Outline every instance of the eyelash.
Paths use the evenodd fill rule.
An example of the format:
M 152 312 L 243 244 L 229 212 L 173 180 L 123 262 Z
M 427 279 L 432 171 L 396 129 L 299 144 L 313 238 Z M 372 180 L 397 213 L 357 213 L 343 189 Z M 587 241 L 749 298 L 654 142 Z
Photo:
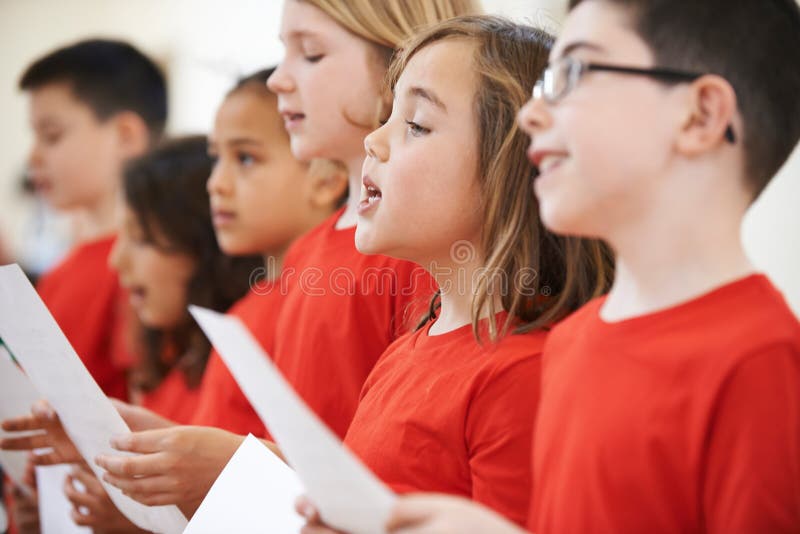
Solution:
M 310 63 L 317 63 L 324 57 L 321 53 L 317 55 L 309 56 L 305 56 L 306 61 Z
M 238 163 L 244 166 L 249 166 L 255 163 L 255 159 L 252 155 L 245 153 L 238 153 L 237 156 Z
M 408 126 L 410 132 L 412 136 L 418 137 L 430 133 L 430 129 L 424 127 L 414 122 L 409 120 L 404 120 Z

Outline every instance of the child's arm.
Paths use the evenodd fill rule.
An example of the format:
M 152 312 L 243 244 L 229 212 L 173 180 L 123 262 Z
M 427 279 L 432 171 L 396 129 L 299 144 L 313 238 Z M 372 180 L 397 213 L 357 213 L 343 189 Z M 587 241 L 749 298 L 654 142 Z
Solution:
M 704 517 L 708 533 L 747 532 L 800 533 L 800 355 L 789 346 L 779 346 L 749 357 L 738 365 L 727 379 L 720 393 L 716 411 L 710 423 L 706 467 L 703 489 Z

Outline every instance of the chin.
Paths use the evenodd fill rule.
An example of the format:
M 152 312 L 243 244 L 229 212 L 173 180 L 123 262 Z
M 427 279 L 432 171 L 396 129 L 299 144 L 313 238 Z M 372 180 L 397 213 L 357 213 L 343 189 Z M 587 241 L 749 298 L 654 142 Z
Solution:
M 373 232 L 364 229 L 364 222 L 363 224 L 359 218 L 359 223 L 356 229 L 355 238 L 355 246 L 358 251 L 363 254 L 378 254 L 382 253 L 382 249 L 380 246 L 380 242 L 376 240 Z

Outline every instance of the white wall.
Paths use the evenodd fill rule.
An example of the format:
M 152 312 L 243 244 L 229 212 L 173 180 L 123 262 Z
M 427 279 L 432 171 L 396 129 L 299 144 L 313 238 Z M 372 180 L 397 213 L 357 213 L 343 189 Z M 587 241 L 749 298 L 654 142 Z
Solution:
M 26 100 L 16 89 L 17 76 L 32 59 L 66 42 L 92 36 L 117 37 L 129 40 L 164 64 L 169 76 L 171 114 L 168 128 L 172 133 L 206 132 L 211 123 L 214 111 L 224 92 L 239 75 L 276 62 L 282 52 L 277 36 L 281 0 L 56 0 L 0 0 L 0 172 L 0 239 L 10 240 L 14 244 L 26 212 L 14 191 L 16 180 L 24 165 L 25 154 L 31 138 L 26 122 Z M 768 273 L 784 292 L 796 312 L 800 315 L 800 153 L 799 149 L 751 211 L 744 225 L 743 240 L 754 262 Z M 559 21 L 563 20 L 565 0 L 483 0 L 487 10 L 538 24 L 557 32 Z

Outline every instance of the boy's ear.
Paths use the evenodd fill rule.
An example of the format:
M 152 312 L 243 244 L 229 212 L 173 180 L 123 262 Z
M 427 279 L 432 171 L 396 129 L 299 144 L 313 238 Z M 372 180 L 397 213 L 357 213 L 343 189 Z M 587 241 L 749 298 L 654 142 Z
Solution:
M 148 150 L 150 142 L 150 132 L 144 120 L 136 113 L 129 111 L 123 111 L 115 115 L 112 119 L 115 132 L 119 145 L 120 153 L 124 159 L 134 158 L 144 154 Z
M 310 185 L 309 200 L 314 208 L 320 208 L 327 209 L 337 206 L 339 201 L 344 197 L 348 187 L 348 178 L 346 170 L 339 164 L 335 162 L 323 160 L 315 160 L 310 163 L 309 171 Z
M 692 83 L 689 89 L 689 107 L 687 115 L 682 124 L 677 143 L 677 148 L 680 153 L 689 156 L 695 156 L 726 143 L 726 130 L 733 125 L 737 112 L 737 99 L 734 89 L 724 78 L 714 75 L 705 75 Z

